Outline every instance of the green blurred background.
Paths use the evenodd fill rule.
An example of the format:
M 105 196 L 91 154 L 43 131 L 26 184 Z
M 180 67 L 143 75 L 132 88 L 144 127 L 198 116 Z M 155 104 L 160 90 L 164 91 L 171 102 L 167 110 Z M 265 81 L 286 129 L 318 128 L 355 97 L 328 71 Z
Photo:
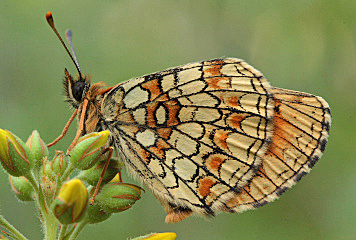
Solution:
M 106 222 L 86 228 L 80 239 L 124 239 L 152 232 L 175 231 L 181 240 L 192 239 L 356 239 L 356 95 L 356 0 L 311 0 L 289 1 L 282 0 L 218 1 L 157 1 L 130 0 L 122 1 L 21 1 L 0 0 L 0 127 L 12 131 L 25 141 L 33 129 L 37 129 L 45 141 L 49 142 L 58 136 L 72 112 L 63 101 L 62 82 L 65 66 L 75 75 L 75 68 L 46 22 L 45 15 L 47 11 L 52 10 L 58 30 L 63 34 L 68 27 L 72 30 L 78 57 L 83 71 L 91 75 L 94 82 L 101 81 L 113 85 L 128 79 L 182 64 L 224 56 L 242 58 L 264 73 L 273 86 L 308 92 L 321 96 L 329 102 L 333 115 L 330 139 L 324 155 L 313 171 L 279 200 L 260 209 L 239 214 L 222 214 L 211 220 L 191 217 L 177 224 L 164 224 L 165 212 L 148 190 L 131 210 L 115 215 Z M 42 235 L 37 216 L 32 203 L 20 204 L 12 193 L 5 173 L 0 171 L 0 208 L 3 215 L 31 239 L 41 239 Z M 64 149 L 75 135 L 75 127 L 71 127 L 69 135 L 55 148 Z M 134 183 L 132 179 L 125 177 L 126 181 Z

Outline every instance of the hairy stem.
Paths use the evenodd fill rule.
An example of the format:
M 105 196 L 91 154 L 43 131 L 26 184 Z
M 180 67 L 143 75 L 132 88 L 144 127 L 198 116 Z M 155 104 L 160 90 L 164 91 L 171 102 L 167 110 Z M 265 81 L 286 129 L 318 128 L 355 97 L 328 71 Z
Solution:
M 75 229 L 71 235 L 69 239 L 71 240 L 75 240 L 86 225 L 87 223 L 88 222 L 84 221 L 79 223 L 78 224 Z
M 32 186 L 35 190 L 37 194 L 36 202 L 39 210 L 40 215 L 42 215 L 41 219 L 46 238 L 44 239 L 49 240 L 55 240 L 57 237 L 58 228 L 59 222 L 49 209 L 43 193 L 42 187 L 36 181 L 32 173 L 25 177 L 29 180 L 29 181 Z
M 58 240 L 62 240 L 64 239 L 68 228 L 68 224 L 63 224 L 61 227 L 60 234 L 58 238 Z
M 4 227 L 6 229 L 19 239 L 22 240 L 29 240 L 24 236 L 14 227 L 1 215 L 0 216 L 0 226 Z

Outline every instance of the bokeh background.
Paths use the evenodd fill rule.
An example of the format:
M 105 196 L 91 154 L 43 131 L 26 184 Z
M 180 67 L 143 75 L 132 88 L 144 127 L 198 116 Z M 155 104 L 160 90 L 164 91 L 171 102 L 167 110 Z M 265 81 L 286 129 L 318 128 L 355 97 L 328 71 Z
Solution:
M 165 212 L 148 190 L 132 209 L 112 217 L 106 222 L 86 228 L 79 239 L 124 239 L 152 232 L 175 231 L 181 240 L 198 239 L 356 239 L 356 233 L 356 33 L 356 0 L 300 0 L 296 1 L 274 0 L 267 1 L 259 0 L 241 1 L 227 0 L 211 1 L 201 0 L 165 1 L 161 0 L 89 1 L 20 1 L 0 0 L 0 127 L 12 131 L 25 141 L 34 128 L 38 130 L 45 141 L 50 142 L 59 134 L 72 113 L 63 101 L 62 82 L 65 66 L 75 75 L 76 70 L 45 20 L 46 11 L 52 10 L 58 30 L 63 34 L 68 27 L 72 30 L 77 53 L 83 72 L 91 74 L 94 82 L 103 81 L 111 86 L 128 79 L 190 62 L 225 56 L 242 58 L 264 73 L 273 86 L 308 92 L 324 97 L 331 106 L 333 117 L 330 139 L 325 154 L 309 175 L 275 202 L 257 210 L 238 214 L 222 214 L 210 220 L 192 217 L 174 225 L 164 224 Z M 12 223 L 31 239 L 42 239 L 38 218 L 32 203 L 20 204 L 11 191 L 5 172 L 0 171 L 0 211 Z M 71 127 L 69 135 L 55 148 L 64 150 L 75 134 L 75 127 Z M 134 183 L 132 179 L 125 177 L 126 181 Z

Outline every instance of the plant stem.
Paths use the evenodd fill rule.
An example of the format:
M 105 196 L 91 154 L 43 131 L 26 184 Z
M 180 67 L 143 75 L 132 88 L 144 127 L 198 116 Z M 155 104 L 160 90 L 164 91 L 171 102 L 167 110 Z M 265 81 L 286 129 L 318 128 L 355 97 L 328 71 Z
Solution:
M 78 236 L 80 232 L 81 232 L 88 222 L 86 221 L 85 221 L 78 223 L 78 224 L 72 234 L 69 239 L 72 240 L 78 239 L 77 238 Z
M 38 194 L 38 199 L 37 203 L 41 213 L 43 214 L 43 221 L 42 223 L 45 230 L 46 238 L 44 239 L 49 240 L 54 240 L 57 238 L 58 228 L 59 223 L 55 216 L 53 214 L 49 209 L 46 203 L 44 195 L 41 187 L 39 187 Z
M 1 215 L 0 216 L 0 225 L 2 226 L 16 236 L 18 239 L 23 240 L 29 240 L 25 237 L 14 227 Z
M 44 214 L 48 213 L 48 208 L 45 201 L 41 186 L 37 183 L 32 173 L 27 176 L 26 177 L 32 186 L 35 190 L 37 194 L 37 204 L 40 210 L 41 215 L 42 214 Z
M 30 183 L 37 193 L 37 197 L 36 201 L 39 211 L 40 215 L 44 216 L 41 219 L 44 231 L 46 236 L 45 240 L 55 240 L 57 236 L 58 227 L 59 223 L 55 216 L 53 215 L 51 211 L 49 211 L 43 192 L 42 188 L 36 181 L 32 173 L 25 177 L 29 180 Z
M 63 240 L 66 234 L 68 228 L 68 224 L 65 224 L 61 225 L 61 227 L 60 234 L 58 240 Z
M 46 237 L 45 239 L 48 240 L 56 240 L 57 236 L 58 228 L 59 223 L 55 216 L 50 212 L 46 212 L 48 213 L 44 214 L 45 222 L 44 224 Z
M 39 190 L 39 187 L 37 182 L 32 172 L 29 173 L 29 174 L 25 176 L 28 180 L 29 182 L 36 192 L 40 191 Z

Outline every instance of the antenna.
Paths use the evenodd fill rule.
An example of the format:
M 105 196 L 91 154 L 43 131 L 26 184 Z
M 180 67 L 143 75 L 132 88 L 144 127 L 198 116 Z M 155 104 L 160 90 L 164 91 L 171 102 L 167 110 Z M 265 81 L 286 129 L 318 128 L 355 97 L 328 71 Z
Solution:
M 53 17 L 51 12 L 49 11 L 46 15 L 46 19 L 48 23 L 57 36 L 60 41 L 64 47 L 71 59 L 75 65 L 79 74 L 80 78 L 80 79 L 84 79 L 82 77 L 82 73 L 78 63 L 77 60 L 74 50 L 73 46 L 72 45 L 70 41 L 70 44 L 72 47 L 74 53 L 75 59 L 74 59 L 72 55 L 69 51 L 63 40 L 57 30 L 54 24 L 54 22 Z
M 69 43 L 71 47 L 75 62 L 78 67 L 80 72 L 81 72 L 81 69 L 79 64 L 78 59 L 76 55 L 76 54 L 72 40 L 72 32 L 71 30 L 67 30 L 66 32 L 66 36 L 67 40 Z

